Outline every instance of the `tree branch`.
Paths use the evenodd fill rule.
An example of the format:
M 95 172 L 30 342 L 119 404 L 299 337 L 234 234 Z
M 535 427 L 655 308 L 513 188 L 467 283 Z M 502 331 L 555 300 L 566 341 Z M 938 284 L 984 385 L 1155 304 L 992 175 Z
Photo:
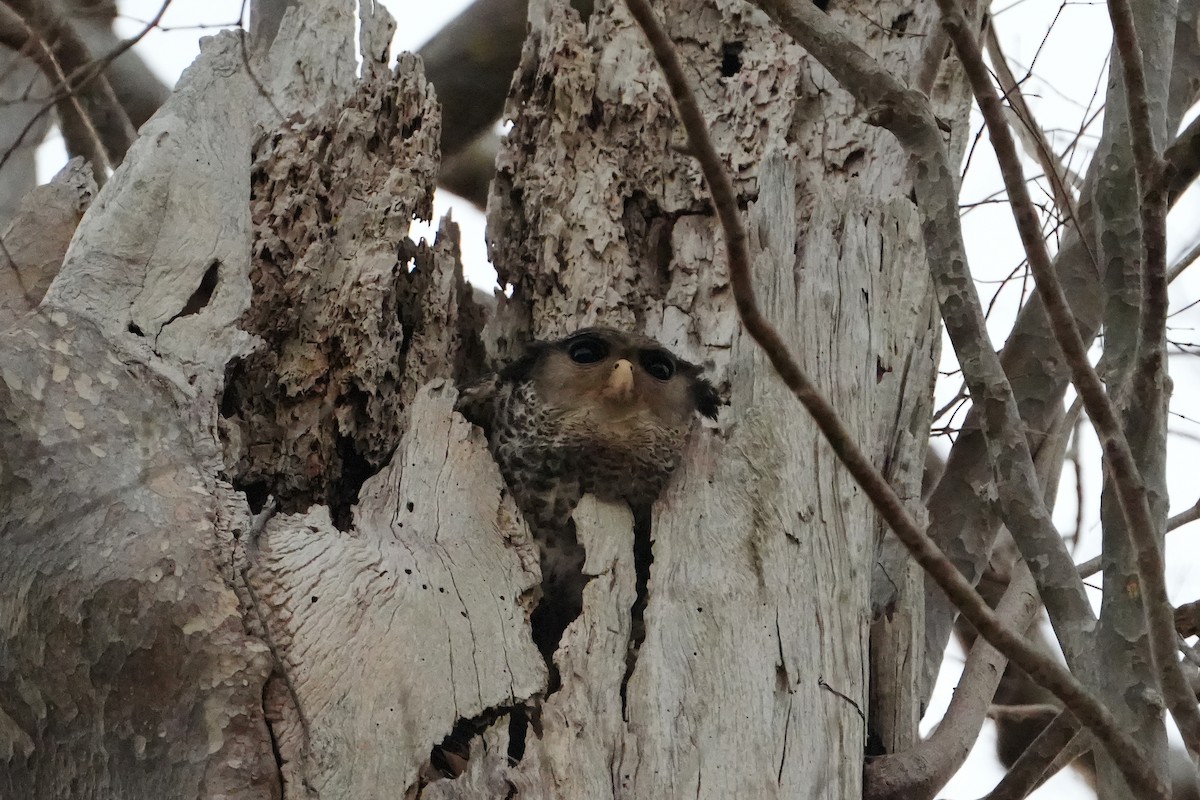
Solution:
M 931 535 L 948 553 L 957 567 L 969 578 L 976 581 L 992 549 L 999 525 L 993 501 L 985 488 L 991 477 L 980 427 L 981 409 L 972 407 L 948 457 L 946 473 L 933 490 L 927 504 Z M 1062 400 L 1070 380 L 1041 301 L 1037 293 L 1022 307 L 1001 352 L 1002 363 L 1011 380 L 1031 446 L 1036 448 Z M 1053 262 L 1085 341 L 1092 343 L 1100 327 L 1104 301 L 1098 267 L 1089 254 L 1098 248 L 1096 221 L 1107 198 L 1101 185 L 1105 177 L 1103 152 L 1113 146 L 1110 136 L 1105 138 L 1088 166 L 1079 198 L 1080 229 L 1068 228 Z M 1182 0 L 1173 44 L 1172 77 L 1166 103 L 1168 129 L 1178 128 L 1182 114 L 1193 104 L 1200 86 L 1200 46 L 1194 32 L 1200 0 Z M 942 594 L 932 589 L 926 592 L 926 670 L 923 694 L 927 698 L 956 613 Z M 1111 87 L 1104 124 L 1115 129 L 1125 124 L 1125 107 Z
M 930 735 L 911 749 L 869 760 L 864 769 L 864 800 L 896 800 L 931 797 L 946 783 L 963 764 L 985 718 L 1008 659 L 982 636 L 972 646 L 958 684 L 942 720 Z M 994 613 L 1012 630 L 1025 630 L 1033 620 L 1039 608 L 1034 581 L 1026 566 L 1018 560 L 1013 569 L 1013 575 Z
M 444 157 L 459 153 L 493 126 L 502 113 L 513 74 L 519 63 L 527 31 L 527 0 L 477 0 L 435 34 L 418 52 L 424 62 L 427 79 L 434 85 L 442 106 L 442 151 Z M 571 4 L 585 17 L 591 12 L 592 0 L 572 0 Z
M 1041 233 L 1037 213 L 1028 194 L 1016 149 L 1004 120 L 1002 106 L 989 77 L 974 37 L 954 0 L 937 0 L 952 43 L 959 55 L 988 128 L 1019 231 L 1039 293 L 1051 321 L 1055 336 L 1071 369 L 1073 381 L 1100 438 L 1121 509 L 1135 551 L 1143 605 L 1150 633 L 1150 646 L 1166 699 L 1190 752 L 1200 753 L 1200 716 L 1175 654 L 1171 608 L 1167 597 L 1162 556 L 1155 535 L 1155 527 L 1142 481 L 1115 409 L 1089 359 L 1078 328 L 1052 266 Z
M 1178 198 L 1200 175 L 1200 115 L 1180 133 L 1164 153 L 1165 168 L 1161 174 L 1160 181 L 1165 184 L 1169 204 L 1173 205 Z
M 1170 532 L 1192 522 L 1200 520 L 1200 498 L 1192 507 L 1170 518 L 1167 522 L 1166 531 Z M 1082 579 L 1086 578 L 1100 571 L 1103 565 L 1101 555 L 1080 564 L 1077 568 Z
M 70 74 L 62 82 L 57 82 L 49 102 L 37 113 L 32 116 L 21 133 L 16 138 L 9 150 L 0 155 L 0 169 L 8 162 L 19 145 L 42 117 L 56 104 L 78 92 L 86 91 L 95 82 L 105 83 L 104 75 L 110 64 L 127 52 L 151 30 L 157 26 L 172 0 L 165 0 L 158 12 L 137 35 L 124 41 L 100 58 L 88 60 Z M 132 140 L 134 133 L 122 108 L 121 114 L 129 139 L 119 151 L 120 157 L 114 163 L 119 163 Z M 26 6 L 34 0 L 0 0 L 0 4 L 6 3 L 16 10 L 16 5 Z M 94 177 L 100 184 L 102 177 L 98 172 Z M 109 85 L 108 96 L 113 94 Z M 110 149 L 110 161 L 113 153 Z
M 1141 218 L 1143 301 L 1138 357 L 1133 386 L 1140 403 L 1160 404 L 1165 400 L 1162 379 L 1165 373 L 1165 329 L 1168 303 L 1166 273 L 1166 219 L 1167 199 L 1162 180 L 1163 164 L 1156 149 L 1150 111 L 1145 67 L 1138 42 L 1132 10 L 1127 0 L 1108 0 L 1109 13 L 1113 24 L 1115 46 L 1118 52 L 1124 84 Z M 1200 712 L 1188 724 L 1193 727 L 1189 748 L 1200 754 Z M 1173 681 L 1164 681 L 1164 688 L 1172 687 Z
M 107 65 L 105 75 L 118 101 L 126 113 L 134 129 L 140 128 L 167 99 L 171 91 L 150 69 L 139 55 L 131 49 L 122 48 L 122 52 Z M 123 41 L 112 29 L 117 10 L 115 5 L 94 0 L 60 0 L 72 26 L 91 54 L 104 54 L 122 47 Z M 254 3 L 255 10 L 259 10 L 264 3 Z
M 1188 268 L 1200 258 L 1200 239 L 1196 243 L 1171 266 L 1167 277 L 1168 283 L 1172 282 Z
M 1131 785 L 1150 797 L 1166 797 L 1166 789 L 1141 757 L 1139 746 L 1121 731 L 1115 717 L 1074 676 L 1005 625 L 912 518 L 897 495 L 857 445 L 837 413 L 794 360 L 779 335 L 760 313 L 752 285 L 748 244 L 732 185 L 722 162 L 716 152 L 672 44 L 644 0 L 627 0 L 631 13 L 642 28 L 668 83 L 693 154 L 700 163 L 725 235 L 731 282 L 738 312 L 748 333 L 763 349 L 784 382 L 806 408 L 837 455 L 920 566 L 947 592 L 984 638 L 1055 693 L 1103 741 Z M 914 105 L 906 89 L 898 99 L 909 102 L 890 106 L 892 113 L 907 115 L 908 132 L 928 141 L 931 130 L 938 146 L 936 122 L 928 112 L 922 115 L 912 109 L 925 109 L 920 95 Z M 816 8 L 803 2 L 795 4 L 799 16 L 808 11 L 820 16 Z M 858 51 L 850 57 L 870 62 L 865 53 Z
M 756 3 L 826 67 L 866 111 L 870 123 L 889 129 L 910 156 L 928 263 L 937 289 L 943 317 L 975 406 L 981 409 L 980 421 L 999 498 L 999 512 L 1031 569 L 1069 664 L 1089 675 L 1094 652 L 1089 635 L 1095 616 L 1070 556 L 1048 513 L 1021 417 L 1003 367 L 990 342 L 982 309 L 968 268 L 959 220 L 957 170 L 948 163 L 940 131 L 923 96 L 909 89 L 842 34 L 826 16 L 810 4 L 785 0 L 762 0 Z
M 1071 760 L 1085 752 L 1090 743 L 1090 736 L 1080 734 L 1079 724 L 1069 712 L 1064 711 L 1058 714 L 1041 732 L 1021 755 L 1001 780 L 984 800 L 1021 800 L 1053 774 L 1049 769 L 1072 744 L 1079 743 Z
M 56 100 L 60 128 L 69 154 L 81 156 L 91 165 L 98 184 L 102 186 L 110 161 L 78 94 L 68 93 Z M 65 84 L 65 74 L 54 52 L 22 16 L 0 4 L 0 44 L 32 61 L 43 74 L 53 88 Z M 20 144 L 19 139 L 13 146 Z
M 933 796 L 964 763 L 990 709 L 994 711 L 998 687 L 1018 670 L 1005 671 L 1009 661 L 968 625 L 961 625 L 960 638 L 969 655 L 948 708 L 933 732 L 913 747 L 868 761 L 864 771 L 864 800 L 907 800 Z M 1026 564 L 1018 558 L 1010 540 L 1003 553 L 1015 556 L 995 571 L 1001 573 L 995 585 L 1003 585 L 1003 594 L 998 598 L 981 586 L 979 591 L 989 603 L 994 603 L 997 615 L 1015 630 L 1027 632 L 1040 607 L 1035 584 Z M 1036 467 L 1044 488 L 1046 504 L 1051 507 L 1057 494 L 1067 443 L 1078 414 L 1061 413 L 1037 454 Z M 1005 720 L 997 721 L 998 735 L 1003 738 Z M 993 558 L 1003 557 L 1001 552 L 994 552 Z
M 1200 600 L 1181 605 L 1174 610 L 1174 617 L 1178 634 L 1184 637 L 1188 637 L 1200 635 Z
M 82 40 L 53 4 L 34 0 L 4 0 L 4 2 L 40 41 L 50 59 L 36 59 L 56 89 L 55 95 L 78 95 L 89 123 L 99 135 L 108 163 L 114 165 L 120 162 L 135 136 L 131 123 L 106 78 L 96 70 L 95 62 Z M 99 180 L 101 170 L 97 168 L 96 173 Z

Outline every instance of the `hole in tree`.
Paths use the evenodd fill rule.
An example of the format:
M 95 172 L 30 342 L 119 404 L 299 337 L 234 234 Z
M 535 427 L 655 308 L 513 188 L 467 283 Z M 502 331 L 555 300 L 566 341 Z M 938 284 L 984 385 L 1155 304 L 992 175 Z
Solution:
M 432 747 L 428 762 L 428 769 L 421 770 L 422 775 L 421 784 L 426 785 L 433 780 L 441 778 L 452 780 L 462 775 L 469 766 L 472 742 L 503 717 L 508 714 L 509 741 L 507 755 L 513 765 L 518 763 L 524 755 L 527 730 L 529 726 L 529 714 L 523 705 L 487 709 L 478 716 L 459 719 L 450 732 L 442 741 Z
M 745 46 L 743 42 L 737 41 L 727 42 L 722 45 L 721 56 L 720 74 L 724 77 L 731 77 L 739 72 L 742 67 L 742 62 L 741 55 Z
M 186 303 L 182 310 L 177 314 L 175 318 L 197 314 L 210 302 L 218 284 L 220 261 L 214 260 L 207 269 L 198 286 Z
M 262 512 L 270 495 L 269 488 L 265 482 L 251 482 L 238 485 L 240 484 L 235 483 L 234 488 L 241 491 L 245 494 L 247 500 L 247 504 L 251 513 L 256 515 Z

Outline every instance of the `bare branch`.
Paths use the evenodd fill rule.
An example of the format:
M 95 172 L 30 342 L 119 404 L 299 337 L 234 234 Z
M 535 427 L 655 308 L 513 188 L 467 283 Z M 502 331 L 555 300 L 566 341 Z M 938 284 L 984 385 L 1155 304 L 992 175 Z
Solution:
M 1072 757 L 1064 763 L 1069 763 L 1089 748 L 1091 737 L 1081 733 L 1078 723 L 1070 713 L 1065 711 L 1058 714 L 1042 731 L 1021 755 L 985 800 L 1021 800 L 1058 770 L 1051 767 L 1069 750 Z
M 1055 204 L 1062 216 L 1078 228 L 1079 216 L 1074 198 L 1063 176 L 1064 171 L 1057 157 L 1050 147 L 1042 130 L 1026 101 L 1019 85 L 1009 67 L 996 33 L 994 20 L 990 20 L 984 33 L 986 46 L 1000 86 L 1024 133 L 1022 139 L 1031 142 L 1032 154 L 1037 161 L 1050 185 Z
M 932 537 L 945 549 L 959 569 L 972 580 L 977 580 L 992 548 L 999 526 L 995 507 L 985 487 L 992 477 L 980 424 L 982 409 L 972 407 L 947 459 L 945 476 L 932 491 L 927 506 Z M 1069 372 L 1059 354 L 1042 301 L 1036 293 L 1020 311 L 1000 355 L 1007 374 L 1015 378 L 1013 386 L 1031 446 L 1036 448 L 1069 384 Z M 1055 269 L 1065 289 L 1084 341 L 1093 341 L 1100 327 L 1105 302 L 1096 266 L 1087 253 L 1097 247 L 1097 219 L 1104 215 L 1104 158 L 1091 159 L 1078 200 L 1082 231 L 1068 230 L 1054 259 Z M 1200 87 L 1200 47 L 1194 31 L 1200 0 L 1182 0 L 1173 44 L 1172 77 L 1166 103 L 1168 128 L 1178 128 L 1182 114 L 1192 105 Z M 927 697 L 956 612 L 933 587 L 926 594 L 926 669 L 924 692 Z M 1105 115 L 1105 123 L 1115 127 L 1124 123 L 1125 106 L 1113 96 Z
M 135 129 L 139 129 L 169 97 L 170 89 L 150 69 L 137 52 L 127 48 L 107 66 L 105 75 L 114 93 Z M 115 4 L 99 3 L 94 0 L 60 0 L 73 27 L 92 54 L 104 54 L 122 46 L 122 40 L 113 29 L 116 12 Z M 257 3 L 254 8 L 259 9 L 264 3 Z
M 83 106 L 80 97 L 74 93 L 67 93 L 56 101 L 60 127 L 69 154 L 81 156 L 91 164 L 98 183 L 102 185 L 110 162 L 97 133 Z M 53 87 L 65 84 L 65 74 L 54 52 L 22 17 L 0 4 L 0 44 L 28 58 L 36 65 Z M 16 148 L 29 130 L 28 125 L 18 140 L 11 145 Z M 30 125 L 38 119 L 39 113 L 30 121 Z
M 54 4 L 27 0 L 4 0 L 5 4 L 19 17 L 44 48 L 47 58 L 34 58 L 56 87 L 55 95 L 71 96 L 77 93 L 85 110 L 82 115 L 99 135 L 109 164 L 118 164 L 135 137 L 132 126 L 106 78 L 96 70 L 95 62 L 86 46 L 65 17 L 59 14 Z M 96 176 L 100 178 L 101 169 L 96 168 Z M 100 166 L 91 158 L 95 168 Z
M 1200 175 L 1200 115 L 1185 128 L 1165 151 L 1163 156 L 1165 165 L 1161 180 L 1165 183 L 1169 203 L 1173 203 Z
M 1136 561 L 1153 657 L 1168 704 L 1190 751 L 1200 753 L 1200 713 L 1189 691 L 1175 652 L 1171 609 L 1166 592 L 1162 555 L 1154 533 L 1156 529 L 1138 469 L 1114 407 L 1087 356 L 1087 350 L 1048 255 L 1036 211 L 1029 196 L 1011 134 L 1004 121 L 1003 110 L 972 33 L 954 0 L 938 0 L 949 35 L 962 62 L 988 128 L 1013 209 L 1014 218 L 1057 340 L 1072 373 L 1072 379 L 1101 440 L 1116 493 L 1137 557 Z M 1165 299 L 1165 265 L 1160 275 Z
M 1170 518 L 1167 522 L 1166 531 L 1170 532 L 1192 522 L 1200 520 L 1200 498 L 1192 507 Z M 1082 579 L 1086 578 L 1102 570 L 1102 556 L 1098 556 L 1080 564 L 1077 568 Z
M 1172 265 L 1167 275 L 1168 283 L 1172 282 L 1188 268 L 1200 258 L 1200 241 L 1197 241 L 1193 246 Z
M 469 201 L 481 209 L 486 207 L 488 191 L 496 170 L 496 160 L 502 138 L 489 129 L 458 152 L 444 158 L 438 176 L 439 186 Z
M 948 708 L 933 733 L 914 746 L 868 762 L 864 772 L 867 800 L 908 800 L 915 797 L 932 797 L 961 767 L 986 718 L 999 709 L 1011 709 L 1015 706 L 995 706 L 998 688 L 1017 673 L 1027 683 L 1027 676 L 1017 670 L 1006 670 L 1009 661 L 968 625 L 961 625 L 960 640 L 970 652 Z M 1026 564 L 1017 557 L 1014 544 L 1009 537 L 1002 553 L 1011 555 L 995 571 L 998 579 L 991 584 L 1003 586 L 1003 595 L 998 598 L 982 584 L 979 592 L 995 606 L 997 615 L 1018 631 L 1028 631 L 1040 607 L 1034 582 Z M 1038 452 L 1036 466 L 1045 490 L 1046 503 L 1053 506 L 1071 429 L 1075 426 L 1079 411 L 1073 407 L 1071 412 L 1061 414 Z M 1000 719 L 997 732 L 1003 737 L 1006 726 L 1010 720 Z M 995 552 L 993 558 L 1004 558 L 1001 552 Z
M 442 106 L 442 149 L 444 157 L 453 155 L 465 149 L 477 138 L 491 128 L 501 115 L 514 71 L 518 65 L 527 29 L 527 0 L 476 0 L 469 7 L 448 23 L 419 50 L 428 80 L 434 85 Z M 585 16 L 591 12 L 591 0 L 575 0 L 571 4 Z
M 933 732 L 916 746 L 908 750 L 869 760 L 864 769 L 864 800 L 888 800 L 894 798 L 932 797 L 964 763 L 986 715 L 1008 659 L 981 636 L 972 647 L 957 686 L 943 718 Z M 1015 630 L 1025 630 L 1033 620 L 1039 608 L 1033 579 L 1025 565 L 1019 561 L 1014 565 L 1013 575 L 995 613 L 1008 626 Z
M 85 63 L 64 81 L 58 84 L 49 101 L 40 111 L 32 115 L 21 132 L 16 136 L 9 149 L 0 156 L 0 168 L 6 165 L 17 149 L 45 114 L 58 103 L 88 88 L 96 81 L 104 81 L 104 75 L 109 66 L 137 43 L 151 30 L 157 27 L 171 0 L 165 0 L 158 12 L 136 36 L 126 40 L 100 58 L 94 59 Z M 95 179 L 100 183 L 102 175 L 96 174 Z M 17 2 L 28 3 L 32 0 L 15 0 Z M 123 124 L 129 125 L 127 116 Z M 119 152 L 123 159 L 124 149 Z M 130 130 L 130 142 L 132 142 L 132 131 Z
M 1184 637 L 1188 637 L 1200 635 L 1200 600 L 1178 606 L 1174 613 L 1175 624 L 1179 634 Z
M 920 91 L 928 96 L 931 94 L 943 61 L 948 53 L 949 43 L 944 31 L 939 27 L 934 31 L 925 44 L 925 48 L 921 59 L 920 69 L 915 84 Z
M 1036 720 L 1048 723 L 1054 717 L 1058 715 L 1061 709 L 1057 706 L 1050 704 L 1025 704 L 1021 705 L 992 705 L 988 711 L 988 717 L 994 720 Z
M 1135 27 L 1133 12 L 1127 0 L 1109 0 L 1108 5 L 1124 83 L 1137 186 L 1139 191 L 1143 261 L 1143 303 L 1138 357 L 1133 386 L 1141 403 L 1158 405 L 1164 401 L 1163 377 L 1166 371 L 1165 348 L 1165 331 L 1168 303 L 1166 272 L 1166 223 L 1167 199 L 1162 180 L 1163 164 L 1156 150 L 1148 94 L 1146 73 Z M 1200 714 L 1196 713 L 1191 699 L 1192 713 L 1187 724 L 1192 729 L 1185 737 L 1191 750 L 1200 754 Z M 1174 682 L 1164 679 L 1164 689 L 1170 692 Z
M 772 0 L 758 3 L 829 70 L 867 111 L 868 120 L 889 130 L 912 157 L 917 211 L 921 215 L 927 259 L 937 288 L 942 315 L 976 407 L 985 410 L 979 418 L 999 498 L 999 512 L 1030 566 L 1068 662 L 1089 675 L 1094 652 L 1089 635 L 1094 613 L 1067 549 L 1047 510 L 1019 410 L 1000 361 L 990 343 L 980 303 L 967 264 L 957 211 L 958 193 L 957 171 L 948 163 L 939 128 L 922 96 L 912 91 L 841 34 L 825 15 L 803 3 Z
M 750 275 L 750 259 L 746 234 L 729 177 L 713 145 L 672 44 L 644 0 L 627 0 L 631 12 L 644 32 L 670 88 L 692 152 L 700 163 L 725 235 L 731 283 L 742 324 L 768 356 L 779 375 L 806 408 L 837 455 L 921 567 L 946 591 L 984 638 L 1055 693 L 1103 741 L 1131 785 L 1148 797 L 1166 797 L 1166 789 L 1142 758 L 1139 746 L 1121 730 L 1113 714 L 1071 674 L 1004 624 L 912 518 L 897 495 L 856 444 L 837 413 L 793 359 L 779 335 L 759 311 Z M 936 124 L 919 94 L 903 89 L 886 110 L 903 115 L 906 133 L 940 149 Z M 811 15 L 821 18 L 813 26 L 828 27 L 821 13 L 803 0 L 791 7 L 798 19 Z M 863 68 L 870 68 L 870 58 L 856 47 L 849 56 Z M 775 19 L 781 10 L 772 2 L 762 4 Z M 941 169 L 953 177 L 942 159 Z M 957 227 L 957 214 L 950 213 Z
M 757 4 L 816 57 L 867 111 L 868 120 L 891 131 L 913 159 L 917 211 L 921 216 L 927 260 L 937 288 L 942 315 L 976 407 L 989 410 L 980 417 L 997 489 L 1001 516 L 1015 538 L 1033 574 L 1069 663 L 1079 667 L 1092 653 L 1087 633 L 1095 616 L 1068 551 L 1047 510 L 1020 414 L 1001 364 L 988 338 L 984 317 L 967 264 L 957 211 L 958 193 L 957 171 L 948 162 L 940 131 L 923 96 L 908 88 L 842 35 L 822 12 L 803 3 L 785 0 L 763 0 Z

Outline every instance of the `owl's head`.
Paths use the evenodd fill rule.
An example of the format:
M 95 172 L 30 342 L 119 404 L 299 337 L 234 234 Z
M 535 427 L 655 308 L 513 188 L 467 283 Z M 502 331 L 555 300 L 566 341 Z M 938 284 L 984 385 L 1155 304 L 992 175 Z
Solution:
M 579 414 L 599 423 L 619 423 L 624 420 L 650 417 L 668 428 L 687 427 L 696 413 L 716 420 L 719 398 L 712 384 L 702 377 L 699 367 L 676 356 L 653 339 L 608 328 L 595 327 L 583 329 L 555 342 L 536 342 L 529 346 L 524 356 L 501 372 L 501 379 L 532 382 L 541 401 L 549 407 Z

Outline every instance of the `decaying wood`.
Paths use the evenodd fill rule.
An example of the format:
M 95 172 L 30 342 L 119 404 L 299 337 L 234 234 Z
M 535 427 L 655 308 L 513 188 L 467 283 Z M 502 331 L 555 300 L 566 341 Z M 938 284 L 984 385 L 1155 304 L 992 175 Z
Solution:
M 501 498 L 499 475 L 479 431 L 452 412 L 453 389 L 435 382 L 416 396 L 409 432 L 389 466 L 364 485 L 354 517 L 354 536 L 339 533 L 322 506 L 301 515 L 279 515 L 268 521 L 256 551 L 248 544 L 248 579 L 252 596 L 263 613 L 264 635 L 280 657 L 278 680 L 269 696 L 289 797 L 375 797 L 379 786 L 413 786 L 433 747 L 461 722 L 506 712 L 543 688 L 546 668 L 529 635 L 526 595 L 537 586 L 536 552 L 510 500 Z
M 254 352 L 228 366 L 221 428 L 238 485 L 271 493 L 286 511 L 320 502 L 330 506 L 341 527 L 362 481 L 390 459 L 407 424 L 406 408 L 420 385 L 435 377 L 464 377 L 468 355 L 474 355 L 478 323 L 457 261 L 457 234 L 452 223 L 442 229 L 435 244 L 414 244 L 405 237 L 411 217 L 431 217 L 439 127 L 433 94 L 411 56 L 399 60 L 396 81 L 369 80 L 344 103 L 288 125 L 257 146 L 250 190 L 254 246 L 250 279 L 255 299 L 238 324 L 264 341 Z
M 527 545 L 505 544 L 521 532 L 477 432 L 451 414 L 452 396 L 431 402 L 446 432 L 410 443 L 363 497 L 354 536 L 334 530 L 324 507 L 295 508 L 259 524 L 243 490 L 238 441 L 267 450 L 274 427 L 245 427 L 228 372 L 259 370 L 261 383 L 288 388 L 304 353 L 331 365 L 314 373 L 324 388 L 291 425 L 311 423 L 314 436 L 361 445 L 376 472 L 399 443 L 405 406 L 431 378 L 456 376 L 469 350 L 459 334 L 468 317 L 452 225 L 431 246 L 407 241 L 408 221 L 426 210 L 436 168 L 437 113 L 415 61 L 402 60 L 395 74 L 369 61 L 360 86 L 353 71 L 353 16 L 343 3 L 314 2 L 284 20 L 277 50 L 251 59 L 237 34 L 214 37 L 82 222 L 42 310 L 8 336 L 1 373 L 5 395 L 5 576 L 3 656 L 5 785 L 18 797 L 63 796 L 71 786 L 128 797 L 277 797 L 393 775 L 403 791 L 459 719 L 531 695 L 545 678 L 523 616 L 531 580 Z M 384 579 L 388 559 L 395 559 L 394 581 L 411 568 L 438 598 L 462 577 L 453 616 L 436 601 L 423 607 Z M 310 641 L 313 621 L 367 646 L 365 678 L 345 685 L 348 650 L 330 633 Z M 420 493 L 409 535 L 433 537 L 426 559 L 414 559 L 415 543 L 393 535 L 404 523 L 398 492 Z M 454 474 L 490 514 L 468 513 L 459 484 L 442 486 L 457 499 L 437 504 L 430 477 Z M 364 50 L 390 38 L 390 19 L 367 16 Z M 367 593 L 381 586 L 392 603 L 372 603 L 365 631 L 352 623 Z M 262 487 L 281 506 L 297 501 L 289 474 Z M 405 693 L 384 678 L 387 664 L 411 680 Z M 331 149 L 315 153 L 291 135 L 299 129 Z M 287 198 L 304 200 L 289 216 L 273 214 Z M 455 668 L 431 658 L 449 643 Z M 270 282 L 296 268 L 310 280 Z M 398 725 L 395 708 L 427 727 Z M 404 672 L 405 645 L 420 668 Z M 442 687 L 437 715 L 427 686 Z M 412 753 L 392 752 L 409 733 Z M 478 537 L 455 551 L 455 534 Z M 252 153 L 263 180 L 251 185 Z M 364 730 L 378 737 L 373 752 L 362 739 Z M 285 336 L 271 329 L 270 320 L 290 326 Z M 311 480 L 310 460 L 294 467 Z M 353 688 L 367 707 L 352 709 Z

